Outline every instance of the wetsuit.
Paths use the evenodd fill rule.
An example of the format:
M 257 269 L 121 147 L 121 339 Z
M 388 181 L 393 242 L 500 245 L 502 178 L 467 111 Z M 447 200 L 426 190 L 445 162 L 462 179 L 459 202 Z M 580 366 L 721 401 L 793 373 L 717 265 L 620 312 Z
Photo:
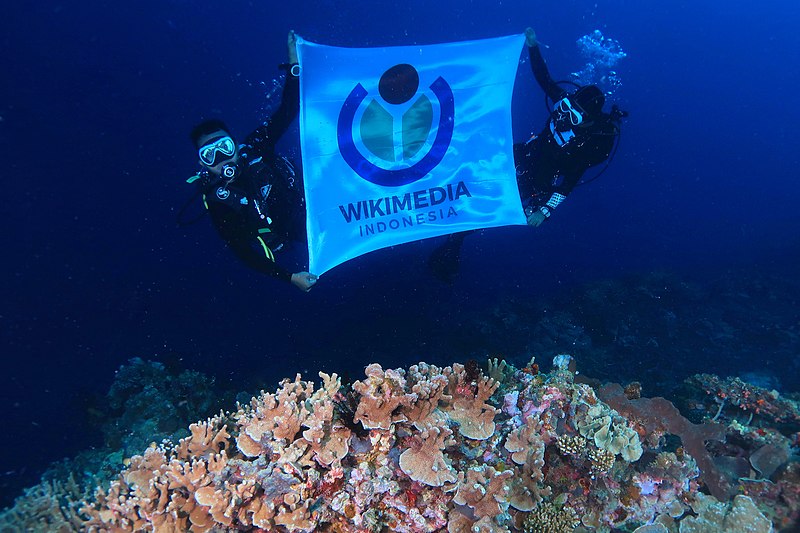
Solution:
M 523 206 L 537 208 L 546 207 L 543 211 L 547 217 L 570 193 L 588 168 L 606 161 L 612 151 L 617 130 L 610 115 L 601 112 L 587 120 L 587 126 L 571 128 L 575 136 L 566 142 L 556 138 L 553 129 L 553 117 L 549 118 L 541 133 L 533 137 L 527 143 L 514 145 L 514 157 L 517 170 L 517 179 Z M 545 93 L 553 102 L 557 102 L 569 94 L 551 78 L 538 46 L 529 47 L 530 64 L 535 78 Z
M 275 145 L 299 112 L 299 82 L 297 77 L 287 74 L 280 106 L 267 122 L 251 133 L 240 146 L 236 177 L 232 181 L 207 175 L 201 183 L 204 201 L 216 230 L 233 252 L 249 267 L 266 274 L 290 282 L 292 273 L 276 263 L 274 253 L 279 251 L 291 241 L 302 239 L 305 233 L 303 227 L 303 203 L 302 186 L 292 172 L 287 171 L 287 162 L 276 155 Z
M 538 209 L 548 218 L 553 210 L 569 195 L 587 169 L 608 159 L 618 131 L 610 115 L 601 112 L 586 119 L 585 127 L 574 127 L 571 131 L 575 135 L 565 142 L 562 133 L 554 129 L 554 116 L 550 117 L 541 133 L 527 142 L 514 145 L 514 157 L 517 174 L 517 180 L 523 206 L 527 210 Z M 443 281 L 452 282 L 458 269 L 461 248 L 464 238 L 475 230 L 450 234 L 446 241 L 435 250 L 429 259 L 428 264 L 434 275 Z M 569 94 L 551 78 L 538 46 L 529 47 L 531 67 L 535 78 L 550 99 L 556 102 Z

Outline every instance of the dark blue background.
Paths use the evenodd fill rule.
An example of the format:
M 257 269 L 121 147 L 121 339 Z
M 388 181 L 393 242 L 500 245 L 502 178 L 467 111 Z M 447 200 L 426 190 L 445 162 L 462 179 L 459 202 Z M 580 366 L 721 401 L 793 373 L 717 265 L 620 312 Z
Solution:
M 535 1 L 355 2 L 293 0 L 278 8 L 276 2 L 194 2 L 186 1 L 88 2 L 9 2 L 1 15 L 0 164 L 2 171 L 2 369 L 0 395 L 7 446 L 0 456 L 0 482 L 9 494 L 30 483 L 50 461 L 73 453 L 98 439 L 85 425 L 80 398 L 107 390 L 119 365 L 131 357 L 180 359 L 185 366 L 207 372 L 230 385 L 273 387 L 281 377 L 300 372 L 313 377 L 317 370 L 358 372 L 371 361 L 399 367 L 421 359 L 442 364 L 469 354 L 447 353 L 431 340 L 457 334 L 463 320 L 509 296 L 549 294 L 588 281 L 657 269 L 694 274 L 742 267 L 794 276 L 800 249 L 798 163 L 800 111 L 796 1 L 777 0 L 762 8 L 750 2 L 642 2 L 630 0 Z M 575 40 L 597 28 L 619 41 L 630 56 L 620 64 L 620 104 L 631 112 L 617 158 L 601 180 L 577 190 L 552 221 L 537 230 L 506 227 L 466 241 L 461 275 L 452 288 L 432 280 L 423 263 L 435 243 L 422 242 L 370 254 L 328 272 L 308 296 L 246 270 L 223 248 L 207 220 L 185 229 L 175 227 L 176 212 L 193 191 L 183 181 L 196 170 L 196 156 L 188 140 L 188 129 L 201 118 L 219 116 L 242 137 L 265 118 L 265 90 L 285 58 L 285 34 L 291 27 L 310 41 L 345 46 L 383 46 L 474 39 L 522 32 L 529 24 L 536 29 L 553 76 L 560 79 L 582 66 Z M 520 70 L 514 103 L 516 139 L 525 139 L 546 117 L 542 96 L 525 64 Z M 281 146 L 285 152 L 299 156 L 296 125 Z

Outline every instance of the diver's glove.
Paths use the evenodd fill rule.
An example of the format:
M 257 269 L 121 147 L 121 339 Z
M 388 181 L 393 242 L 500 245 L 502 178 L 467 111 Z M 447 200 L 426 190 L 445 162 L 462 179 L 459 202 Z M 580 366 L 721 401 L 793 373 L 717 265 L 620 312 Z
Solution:
M 310 290 L 318 280 L 317 276 L 308 272 L 303 271 L 303 272 L 294 273 L 291 277 L 291 283 L 299 289 L 305 292 L 309 292 Z
M 287 37 L 288 59 L 290 64 L 294 64 L 298 63 L 298 56 L 296 47 L 297 43 L 297 36 L 294 30 L 290 30 Z
M 293 30 L 289 30 L 287 39 L 288 59 L 288 63 L 280 64 L 279 68 L 286 70 L 287 74 L 295 78 L 299 77 L 300 69 L 298 62 L 297 45 L 297 36 Z
M 525 213 L 528 225 L 534 227 L 538 227 L 551 216 L 551 210 L 546 206 L 537 207 L 529 206 L 525 208 Z
M 525 29 L 526 45 L 531 48 L 538 46 L 538 42 L 536 39 L 536 35 L 534 30 L 530 27 Z

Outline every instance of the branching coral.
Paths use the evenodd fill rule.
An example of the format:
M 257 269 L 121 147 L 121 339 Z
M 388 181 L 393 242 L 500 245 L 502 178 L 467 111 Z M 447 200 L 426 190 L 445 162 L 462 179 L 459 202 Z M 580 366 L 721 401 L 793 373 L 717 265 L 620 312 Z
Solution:
M 570 507 L 564 506 L 559 506 L 550 502 L 544 502 L 528 515 L 523 525 L 523 532 L 528 533 L 571 533 L 579 523 L 578 515 L 575 510 Z
M 22 497 L 17 499 L 15 506 L 0 513 L 0 533 L 17 533 L 21 531 L 33 533 L 69 533 L 80 530 L 85 520 L 79 513 L 79 508 L 84 505 L 84 499 L 90 496 L 83 491 L 71 476 L 64 482 L 44 480 L 38 484 L 27 489 Z
M 255 457 L 272 451 L 263 446 L 265 441 L 281 440 L 287 443 L 292 442 L 309 413 L 304 400 L 311 396 L 313 389 L 313 383 L 302 382 L 299 374 L 294 381 L 285 380 L 281 382 L 281 387 L 276 394 L 262 392 L 261 396 L 252 399 L 249 408 L 240 407 L 239 411 L 234 415 L 235 420 L 239 423 L 240 431 L 237 437 L 237 445 L 240 451 L 249 457 Z
M 452 400 L 451 396 L 445 394 L 445 389 L 449 382 L 444 375 L 434 375 L 428 379 L 424 378 L 418 380 L 411 388 L 412 392 L 416 397 L 415 401 L 410 405 L 401 409 L 408 422 L 418 430 L 422 430 L 428 427 L 437 426 L 447 422 L 447 418 L 439 408 L 440 403 L 448 403 Z M 409 371 L 413 375 L 417 375 L 416 366 Z

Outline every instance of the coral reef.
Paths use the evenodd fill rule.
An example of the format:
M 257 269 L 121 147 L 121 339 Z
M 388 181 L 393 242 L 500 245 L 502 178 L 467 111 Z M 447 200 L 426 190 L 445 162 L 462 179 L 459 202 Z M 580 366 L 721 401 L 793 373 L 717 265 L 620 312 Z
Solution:
M 134 357 L 117 370 L 112 386 L 100 405 L 92 409 L 101 428 L 106 445 L 130 454 L 143 450 L 152 440 L 175 439 L 185 436 L 186 420 L 194 420 L 212 413 L 226 400 L 214 387 L 214 379 L 195 371 L 174 369 L 162 363 Z
M 800 292 L 797 279 L 747 271 L 724 273 L 713 279 L 692 279 L 663 272 L 633 275 L 625 278 L 599 280 L 571 290 L 558 290 L 551 296 L 531 297 L 528 292 L 499 294 L 492 308 L 478 310 L 449 339 L 449 344 L 439 350 L 459 357 L 503 353 L 507 362 L 521 366 L 534 354 L 544 363 L 568 347 L 571 354 L 580 360 L 582 373 L 601 380 L 625 383 L 639 381 L 648 396 L 675 397 L 677 387 L 690 375 L 705 372 L 744 377 L 754 371 L 780 391 L 800 390 L 800 327 L 797 320 L 797 296 Z
M 773 529 L 772 524 L 758 509 L 751 498 L 738 494 L 729 504 L 716 501 L 700 493 L 693 503 L 692 508 L 697 516 L 688 517 L 681 521 L 680 533 L 703 533 L 719 531 L 734 533 L 770 533 Z
M 28 530 L 45 531 L 72 531 L 76 523 L 83 487 L 109 482 L 117 477 L 126 462 L 125 458 L 141 452 L 152 442 L 165 440 L 176 441 L 188 435 L 187 422 L 218 412 L 221 405 L 232 405 L 234 394 L 215 385 L 213 378 L 196 371 L 179 369 L 177 365 L 132 358 L 115 371 L 114 380 L 106 395 L 82 397 L 82 403 L 87 413 L 87 429 L 96 429 L 102 436 L 102 445 L 95 445 L 73 457 L 63 459 L 48 466 L 39 483 L 27 490 L 21 500 L 32 506 L 23 515 L 37 515 L 40 519 L 36 525 L 29 525 Z M 76 432 L 81 430 L 80 421 L 75 421 Z M 17 505 L 12 511 L 20 511 Z
M 688 386 L 700 390 L 709 395 L 718 406 L 717 410 L 719 415 L 724 410 L 729 417 L 740 415 L 748 417 L 748 424 L 761 422 L 781 427 L 795 432 L 800 430 L 800 402 L 789 398 L 782 397 L 776 389 L 769 390 L 747 382 L 738 377 L 730 377 L 723 379 L 715 375 L 707 374 L 697 374 L 685 380 Z
M 612 384 L 598 389 L 576 380 L 575 359 L 558 354 L 549 373 L 540 373 L 533 360 L 522 369 L 492 359 L 485 374 L 475 362 L 439 367 L 423 363 L 404 369 L 384 369 L 378 364 L 367 366 L 364 379 L 344 387 L 336 374 L 319 373 L 322 383 L 286 378 L 274 392 L 262 392 L 247 404 L 191 425 L 186 438 L 151 443 L 143 453 L 130 458 L 116 479 L 89 492 L 73 487 L 49 485 L 33 489 L 0 517 L 0 531 L 36 530 L 69 531 L 141 531 L 410 532 L 548 532 L 628 530 L 705 531 L 749 521 L 755 531 L 771 531 L 773 521 L 786 528 L 796 517 L 797 469 L 771 465 L 764 457 L 752 459 L 779 480 L 780 494 L 770 493 L 768 485 L 738 483 L 739 494 L 730 502 L 727 496 L 735 480 L 725 477 L 725 486 L 715 460 L 725 456 L 727 430 L 714 423 L 691 424 L 664 398 L 645 398 Z M 785 511 L 767 513 L 771 498 L 783 498 Z
M 600 388 L 598 396 L 637 425 L 637 431 L 655 443 L 665 434 L 672 434 L 680 437 L 684 448 L 697 461 L 702 479 L 713 495 L 724 502 L 730 496 L 731 488 L 729 482 L 717 470 L 712 459 L 705 446 L 708 440 L 724 440 L 725 433 L 723 427 L 713 423 L 699 425 L 693 424 L 687 419 L 665 398 L 644 398 L 628 399 L 620 385 L 610 384 Z
M 735 377 L 722 378 L 708 374 L 698 374 L 687 379 L 680 403 L 691 418 L 712 420 L 725 429 L 724 444 L 720 443 L 710 446 L 717 468 L 735 482 L 737 492 L 750 497 L 778 527 L 785 528 L 800 521 L 800 463 L 796 462 L 800 444 L 800 425 L 798 419 L 800 404 L 795 395 L 783 395 L 773 389 L 767 389 Z
M 43 480 L 38 484 L 25 490 L 24 495 L 17 499 L 16 505 L 0 513 L 0 533 L 16 533 L 23 531 L 34 533 L 66 533 L 79 530 L 83 525 L 85 518 L 78 513 L 80 509 L 91 495 L 76 483 L 74 477 L 70 476 L 63 482 L 57 481 Z

